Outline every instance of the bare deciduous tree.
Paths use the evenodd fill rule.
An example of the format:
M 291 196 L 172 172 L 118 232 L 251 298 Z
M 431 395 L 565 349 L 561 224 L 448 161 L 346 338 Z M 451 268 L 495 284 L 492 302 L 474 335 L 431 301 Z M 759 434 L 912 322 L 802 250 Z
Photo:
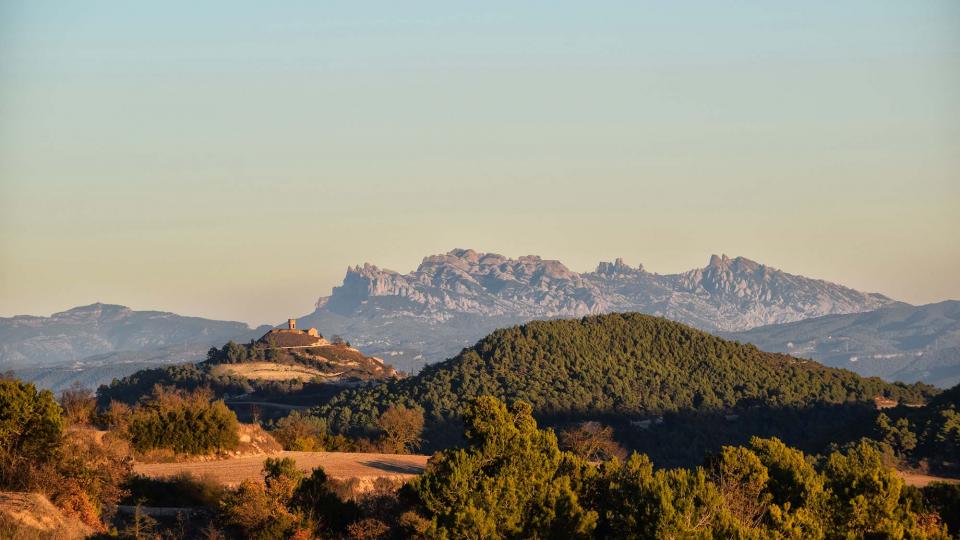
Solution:
M 379 417 L 378 424 L 382 432 L 381 444 L 385 452 L 402 454 L 407 453 L 419 447 L 424 424 L 423 414 L 420 410 L 407 408 L 401 405 L 392 405 Z
M 609 459 L 613 457 L 624 458 L 627 454 L 626 450 L 614 440 L 612 428 L 595 421 L 584 422 L 573 428 L 560 432 L 560 442 L 562 447 L 589 461 L 597 461 Z
M 91 423 L 96 410 L 96 400 L 91 390 L 83 387 L 77 380 L 70 387 L 62 391 L 60 399 L 60 404 L 64 411 L 64 416 L 69 425 L 86 425 Z

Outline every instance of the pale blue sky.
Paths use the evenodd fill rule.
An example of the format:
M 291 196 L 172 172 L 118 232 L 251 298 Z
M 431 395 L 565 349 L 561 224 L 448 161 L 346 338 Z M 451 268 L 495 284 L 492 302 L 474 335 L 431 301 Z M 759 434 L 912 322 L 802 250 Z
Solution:
M 95 300 L 259 323 L 305 313 L 342 278 L 346 265 L 369 261 L 406 272 L 425 255 L 459 247 L 560 259 L 579 272 L 618 256 L 663 273 L 703 266 L 712 252 L 747 256 L 775 266 L 917 303 L 960 297 L 960 4 L 955 1 L 735 2 L 218 2 L 0 1 L 0 315 L 43 314 Z

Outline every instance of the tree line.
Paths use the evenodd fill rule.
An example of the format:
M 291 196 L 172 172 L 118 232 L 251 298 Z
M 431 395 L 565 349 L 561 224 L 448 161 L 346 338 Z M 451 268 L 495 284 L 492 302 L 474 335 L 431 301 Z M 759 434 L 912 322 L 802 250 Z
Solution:
M 939 486 L 928 492 L 905 486 L 895 471 L 883 465 L 881 454 L 870 441 L 858 441 L 817 460 L 775 439 L 754 438 L 745 446 L 726 446 L 695 468 L 655 469 L 648 457 L 635 453 L 625 460 L 614 457 L 597 465 L 560 448 L 552 431 L 539 429 L 529 404 L 520 401 L 509 407 L 493 397 L 482 397 L 469 406 L 465 415 L 467 447 L 441 451 L 430 461 L 427 471 L 410 484 L 414 503 L 399 519 L 407 534 L 427 538 L 772 538 L 823 539 L 846 538 L 949 538 L 948 521 L 957 533 L 960 487 Z

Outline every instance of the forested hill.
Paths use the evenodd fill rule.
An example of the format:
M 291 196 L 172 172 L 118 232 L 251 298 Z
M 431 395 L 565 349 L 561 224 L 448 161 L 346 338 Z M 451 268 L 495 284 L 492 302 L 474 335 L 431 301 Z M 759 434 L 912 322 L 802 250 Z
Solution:
M 908 403 L 923 402 L 937 391 L 931 386 L 894 384 L 780 354 L 761 352 L 756 347 L 722 339 L 671 320 L 639 314 L 610 314 L 574 320 L 537 321 L 520 326 L 498 330 L 450 360 L 429 366 L 416 376 L 371 387 L 344 391 L 315 412 L 328 418 L 336 429 L 347 431 L 372 427 L 377 414 L 392 404 L 422 407 L 430 423 L 458 417 L 474 396 L 491 395 L 510 401 L 521 399 L 531 403 L 539 416 L 568 417 L 597 414 L 637 417 L 673 411 L 712 411 L 750 408 L 753 404 L 782 408 L 827 403 L 865 402 L 881 397 Z

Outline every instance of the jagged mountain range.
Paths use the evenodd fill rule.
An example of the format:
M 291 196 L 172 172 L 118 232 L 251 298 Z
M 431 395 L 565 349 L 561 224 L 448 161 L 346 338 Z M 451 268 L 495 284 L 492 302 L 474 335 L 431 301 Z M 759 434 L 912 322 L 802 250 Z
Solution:
M 619 259 L 612 263 L 602 261 L 594 272 L 581 274 L 572 271 L 558 261 L 529 256 L 512 259 L 496 254 L 457 249 L 446 254 L 426 257 L 416 270 L 405 275 L 368 264 L 348 269 L 343 284 L 317 302 L 317 309 L 349 315 L 355 313 L 366 302 L 386 297 L 404 300 L 416 315 L 439 322 L 463 313 L 488 317 L 511 316 L 529 318 L 556 317 L 575 317 L 614 311 L 640 311 L 694 324 L 707 330 L 741 330 L 761 325 L 787 322 L 826 314 L 863 312 L 894 302 L 881 294 L 863 293 L 840 285 L 790 274 L 742 257 L 712 256 L 707 266 L 678 274 L 663 275 L 648 272 L 641 266 L 631 267 Z
M 844 286 L 792 274 L 740 257 L 712 256 L 707 266 L 676 274 L 659 274 L 625 264 L 622 259 L 600 263 L 594 272 L 576 273 L 558 261 L 529 256 L 513 259 L 497 254 L 457 249 L 441 255 L 427 256 L 414 272 L 403 274 L 368 264 L 349 268 L 342 284 L 317 302 L 315 312 L 302 318 L 325 331 L 349 335 L 354 342 L 388 358 L 404 370 L 415 371 L 425 364 L 452 356 L 493 329 L 533 319 L 575 317 L 611 312 L 639 312 L 671 318 L 711 332 L 734 331 L 831 314 L 858 313 L 897 303 L 881 294 L 859 292 Z
M 726 337 L 753 343 L 763 350 L 788 353 L 794 356 L 814 359 L 829 366 L 846 368 L 865 376 L 878 376 L 889 380 L 920 381 L 946 388 L 960 383 L 960 301 L 946 301 L 922 306 L 894 305 L 865 313 L 824 316 L 785 324 L 760 327 L 743 332 L 722 334 Z

